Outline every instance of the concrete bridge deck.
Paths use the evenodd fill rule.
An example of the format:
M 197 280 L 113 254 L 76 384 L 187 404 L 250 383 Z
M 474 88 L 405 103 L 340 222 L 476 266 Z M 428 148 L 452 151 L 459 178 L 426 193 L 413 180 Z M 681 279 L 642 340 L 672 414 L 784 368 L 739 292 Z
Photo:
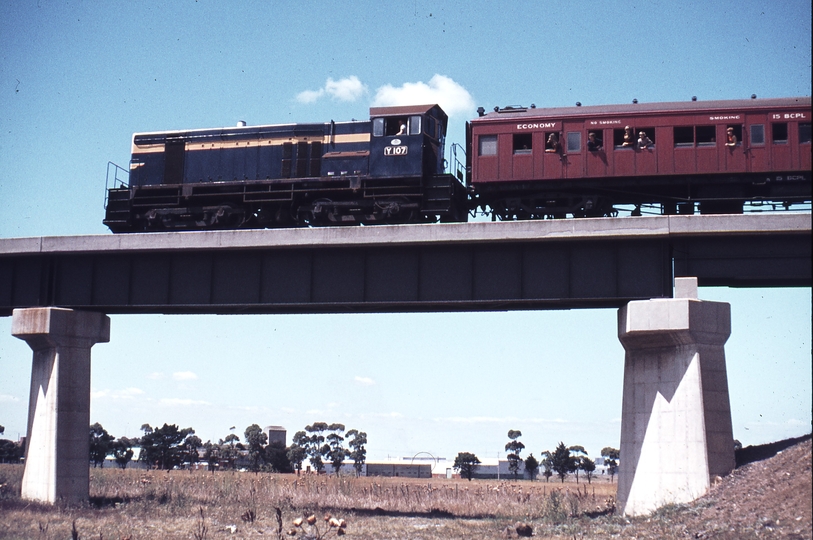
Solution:
M 673 277 L 696 276 L 701 286 L 809 286 L 811 282 L 811 214 L 752 214 L 723 216 L 705 215 L 592 219 L 269 230 L 213 231 L 0 239 L 0 315 L 8 316 L 14 308 L 56 306 L 114 313 L 363 312 L 602 307 L 618 307 L 634 300 L 671 296 Z

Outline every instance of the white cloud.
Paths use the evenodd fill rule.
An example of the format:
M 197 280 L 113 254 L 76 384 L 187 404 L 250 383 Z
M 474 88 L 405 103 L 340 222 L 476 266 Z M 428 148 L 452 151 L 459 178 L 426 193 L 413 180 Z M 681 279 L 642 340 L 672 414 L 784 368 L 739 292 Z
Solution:
M 367 92 L 367 87 L 355 76 L 351 76 L 335 82 L 332 78 L 328 78 L 325 87 L 325 91 L 333 97 L 341 101 L 355 101 Z
M 296 101 L 303 104 L 313 103 L 325 95 L 328 95 L 337 100 L 349 102 L 355 101 L 367 93 L 367 87 L 361 82 L 357 76 L 354 75 L 337 81 L 331 78 L 328 78 L 323 88 L 316 90 L 305 90 L 296 95 Z
M 160 380 L 164 378 L 165 376 L 163 372 L 154 372 L 148 375 L 147 374 L 147 378 L 151 380 Z
M 172 378 L 177 381 L 197 380 L 198 376 L 194 373 L 190 371 L 186 371 L 184 372 L 177 372 L 173 373 Z
M 296 97 L 296 101 L 303 104 L 307 104 L 312 103 L 319 99 L 324 93 L 324 88 L 316 91 L 312 90 L 306 90 L 299 93 Z
M 354 380 L 358 383 L 362 385 L 369 386 L 374 385 L 376 384 L 374 380 L 368 377 L 355 376 Z
M 4 394 L 0 394 L 0 402 L 15 402 L 20 401 L 19 398 L 9 395 Z
M 436 74 L 427 83 L 421 82 L 408 82 L 399 87 L 395 87 L 389 84 L 378 88 L 372 106 L 396 106 L 429 104 L 438 103 L 449 116 L 471 114 L 475 106 L 474 100 L 470 94 L 464 87 L 447 76 Z

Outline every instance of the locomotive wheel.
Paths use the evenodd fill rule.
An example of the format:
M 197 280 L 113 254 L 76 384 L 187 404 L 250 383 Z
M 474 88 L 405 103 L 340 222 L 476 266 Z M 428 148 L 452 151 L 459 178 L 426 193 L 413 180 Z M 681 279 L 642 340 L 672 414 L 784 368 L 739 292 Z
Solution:
M 375 215 L 381 221 L 388 224 L 409 223 L 414 222 L 416 217 L 416 210 L 413 208 L 404 207 L 411 202 L 405 197 L 393 197 L 382 201 L 375 201 Z

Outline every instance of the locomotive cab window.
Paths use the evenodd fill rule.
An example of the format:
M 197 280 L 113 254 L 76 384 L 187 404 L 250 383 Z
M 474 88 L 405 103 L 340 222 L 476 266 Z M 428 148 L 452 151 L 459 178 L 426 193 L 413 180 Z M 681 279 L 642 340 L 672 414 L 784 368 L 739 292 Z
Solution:
M 811 123 L 799 123 L 798 127 L 799 135 L 799 143 L 811 143 Z
M 696 142 L 698 147 L 705 146 L 703 147 L 714 146 L 716 143 L 716 127 L 712 125 L 713 126 L 696 126 Z
M 373 136 L 379 137 L 384 136 L 390 137 L 399 135 L 404 136 L 409 132 L 407 127 L 410 119 L 407 117 L 389 117 L 387 118 L 377 118 L 373 119 Z M 414 123 L 417 127 L 417 134 L 420 134 L 420 116 L 414 116 L 418 120 Z M 412 134 L 411 127 L 409 133 Z
M 532 133 L 522 133 L 520 134 L 513 134 L 513 154 L 530 154 L 532 151 Z
M 674 144 L 677 147 L 689 147 L 694 146 L 694 128 L 691 126 L 677 126 L 673 128 Z
M 756 146 L 761 146 L 765 144 L 765 133 L 763 124 L 755 124 L 750 126 L 750 144 Z
M 429 116 L 426 120 L 424 127 L 424 133 L 430 137 L 437 139 L 439 139 L 436 118 Z
M 772 142 L 775 144 L 787 144 L 788 140 L 788 123 L 772 123 Z
M 497 135 L 481 135 L 478 139 L 478 156 L 490 156 L 497 155 Z
M 409 127 L 408 131 L 409 135 L 421 135 L 421 116 L 416 115 L 409 117 Z

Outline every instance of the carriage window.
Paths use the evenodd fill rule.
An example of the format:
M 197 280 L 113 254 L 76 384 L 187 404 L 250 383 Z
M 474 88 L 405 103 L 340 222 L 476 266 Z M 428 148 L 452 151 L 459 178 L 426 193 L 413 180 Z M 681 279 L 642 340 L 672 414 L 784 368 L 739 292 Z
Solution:
M 696 126 L 696 138 L 697 146 L 714 146 L 716 142 L 716 126 Z
M 480 135 L 478 141 L 478 155 L 483 156 L 497 155 L 497 135 Z
M 799 123 L 798 127 L 799 133 L 799 143 L 811 143 L 811 123 Z
M 530 154 L 532 151 L 532 134 L 528 133 L 524 133 L 520 134 L 513 134 L 513 154 Z
M 788 127 L 787 123 L 773 123 L 772 126 L 772 142 L 776 144 L 786 144 L 788 141 Z
M 384 135 L 384 118 L 374 118 L 373 121 L 373 136 L 380 137 Z
M 567 152 L 576 152 L 580 151 L 581 147 L 581 132 L 567 132 Z
M 764 145 L 765 143 L 764 125 L 760 124 L 755 124 L 750 126 L 750 141 L 751 145 Z
M 636 140 L 638 143 L 638 147 L 640 148 L 642 147 L 640 142 L 641 138 L 640 135 L 642 131 L 645 135 L 647 139 L 652 142 L 647 144 L 652 147 L 656 142 L 656 132 L 654 127 L 646 127 L 640 128 L 636 127 Z
M 677 147 L 686 147 L 694 145 L 694 128 L 690 126 L 676 126 L 674 129 L 674 145 Z
M 411 116 L 409 119 L 409 135 L 419 135 L 421 132 L 421 116 Z
M 613 147 L 618 148 L 624 147 L 625 137 L 625 129 L 613 129 Z M 626 145 L 629 146 L 631 145 Z
M 727 145 L 731 143 L 728 139 L 728 130 L 731 129 L 736 141 L 736 145 L 740 145 L 742 142 L 742 125 L 727 125 L 726 130 L 726 137 L 725 144 Z

